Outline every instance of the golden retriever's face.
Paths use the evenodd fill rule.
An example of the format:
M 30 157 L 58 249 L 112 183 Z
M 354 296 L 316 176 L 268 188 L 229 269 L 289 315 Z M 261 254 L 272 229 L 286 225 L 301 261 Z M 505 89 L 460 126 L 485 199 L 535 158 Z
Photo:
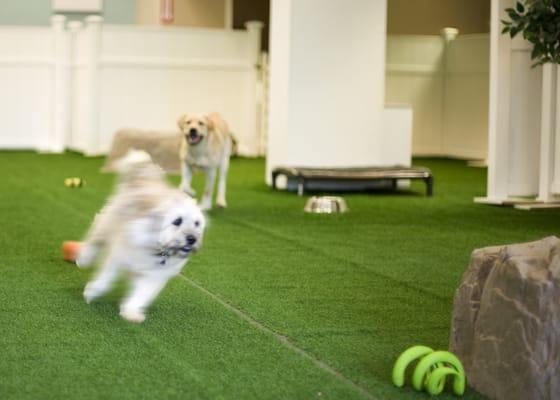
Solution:
M 188 115 L 182 115 L 178 121 L 178 125 L 185 138 L 189 144 L 193 146 L 198 144 L 202 142 L 208 135 L 209 128 L 211 129 L 209 120 L 206 116 Z

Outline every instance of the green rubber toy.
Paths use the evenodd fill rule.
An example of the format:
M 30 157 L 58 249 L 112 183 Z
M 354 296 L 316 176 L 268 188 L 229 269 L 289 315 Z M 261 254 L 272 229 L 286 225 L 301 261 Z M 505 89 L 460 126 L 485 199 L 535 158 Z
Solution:
M 447 376 L 453 376 L 453 391 L 456 395 L 460 396 L 464 394 L 466 383 L 464 369 L 459 359 L 451 353 L 446 351 L 435 351 L 428 346 L 417 345 L 408 349 L 398 357 L 393 368 L 392 375 L 393 384 L 398 387 L 403 387 L 405 380 L 405 371 L 409 364 L 418 359 L 420 359 L 414 370 L 412 377 L 412 384 L 414 388 L 419 391 L 425 390 L 432 395 L 439 395 L 444 389 Z
M 392 375 L 392 379 L 395 386 L 400 387 L 404 386 L 405 376 L 405 371 L 408 365 L 413 361 L 426 355 L 435 352 L 432 348 L 426 346 L 418 345 L 409 348 L 399 356 L 394 365 Z
M 422 390 L 424 378 L 426 374 L 433 365 L 439 363 L 443 363 L 451 365 L 457 373 L 455 377 L 453 385 L 454 393 L 457 395 L 463 395 L 465 388 L 465 375 L 463 367 L 459 359 L 451 353 L 446 351 L 436 351 L 429 354 L 422 358 L 416 367 L 413 373 L 412 380 L 413 387 L 417 390 Z M 431 375 L 435 375 L 439 368 L 430 373 Z M 445 374 L 441 376 L 445 378 Z

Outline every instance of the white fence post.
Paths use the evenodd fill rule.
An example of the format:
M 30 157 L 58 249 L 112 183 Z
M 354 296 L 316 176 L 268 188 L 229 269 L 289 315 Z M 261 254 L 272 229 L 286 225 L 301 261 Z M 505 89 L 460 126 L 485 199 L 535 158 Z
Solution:
M 245 24 L 249 37 L 248 56 L 249 60 L 252 65 L 250 83 L 253 87 L 248 92 L 249 97 L 248 101 L 250 105 L 248 120 L 251 121 L 251 131 L 246 134 L 249 139 L 246 143 L 241 145 L 246 149 L 243 149 L 247 154 L 255 156 L 259 155 L 259 130 L 258 113 L 259 103 L 258 98 L 259 76 L 261 45 L 261 34 L 264 24 L 259 21 L 248 21 Z
M 53 152 L 61 152 L 65 149 L 67 135 L 69 127 L 69 104 L 68 97 L 70 89 L 69 74 L 69 39 L 65 29 L 65 25 L 66 17 L 62 15 L 54 15 L 51 19 L 51 24 L 53 32 L 53 57 L 52 112 L 51 131 L 47 146 L 47 150 Z
M 66 142 L 67 148 L 78 149 L 77 144 L 77 137 L 76 139 L 78 125 L 76 101 L 77 86 L 77 70 L 79 67 L 79 61 L 77 57 L 78 49 L 77 37 L 79 33 L 83 28 L 84 24 L 80 21 L 70 21 L 67 25 L 70 37 L 70 87 L 69 100 L 70 104 L 69 108 L 70 116 L 70 127 Z
M 268 128 L 268 103 L 269 81 L 269 71 L 268 54 L 264 51 L 261 56 L 260 70 L 258 88 L 258 112 L 257 116 L 258 120 L 259 155 L 265 155 L 267 150 Z
M 86 84 L 83 95 L 83 99 L 86 103 L 83 125 L 83 129 L 86 134 L 86 147 L 84 151 L 86 155 L 94 155 L 98 154 L 100 141 L 99 122 L 99 85 L 100 81 L 99 76 L 99 62 L 101 47 L 101 34 L 103 17 L 93 15 L 86 18 L 86 41 L 85 58 Z

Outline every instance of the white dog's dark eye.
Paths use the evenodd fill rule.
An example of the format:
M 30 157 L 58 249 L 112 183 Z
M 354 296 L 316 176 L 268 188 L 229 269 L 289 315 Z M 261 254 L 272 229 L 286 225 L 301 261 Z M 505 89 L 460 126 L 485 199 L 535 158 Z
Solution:
M 200 225 L 200 221 L 196 220 L 198 221 L 195 221 L 194 225 L 196 226 L 194 227 L 199 227 Z
M 198 122 L 199 126 L 203 126 L 205 124 L 201 121 Z
M 183 221 L 181 217 L 180 217 L 176 219 L 171 223 L 176 226 L 180 226 L 181 225 Z
M 186 124 L 188 125 L 191 124 L 191 120 L 187 120 Z

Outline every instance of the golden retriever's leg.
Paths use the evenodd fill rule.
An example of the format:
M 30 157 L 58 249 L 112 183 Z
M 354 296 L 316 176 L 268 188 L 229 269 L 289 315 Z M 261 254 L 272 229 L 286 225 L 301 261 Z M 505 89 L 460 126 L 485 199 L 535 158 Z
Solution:
M 203 196 L 201 200 L 201 204 L 200 205 L 202 210 L 210 210 L 212 206 L 212 200 L 214 188 L 217 169 L 216 167 L 211 167 L 206 169 L 205 168 L 206 176 L 206 182 Z
M 227 175 L 229 167 L 229 162 L 232 145 L 232 141 L 228 141 L 224 150 L 223 157 L 220 164 L 220 173 L 218 185 L 218 190 L 217 194 L 216 205 L 219 207 L 225 208 L 227 206 L 226 197 L 226 185 Z
M 185 162 L 183 162 L 182 169 L 182 178 L 180 186 L 180 189 L 190 196 L 194 198 L 196 196 L 196 192 L 195 191 L 191 186 L 192 175 L 192 171 L 189 165 Z

